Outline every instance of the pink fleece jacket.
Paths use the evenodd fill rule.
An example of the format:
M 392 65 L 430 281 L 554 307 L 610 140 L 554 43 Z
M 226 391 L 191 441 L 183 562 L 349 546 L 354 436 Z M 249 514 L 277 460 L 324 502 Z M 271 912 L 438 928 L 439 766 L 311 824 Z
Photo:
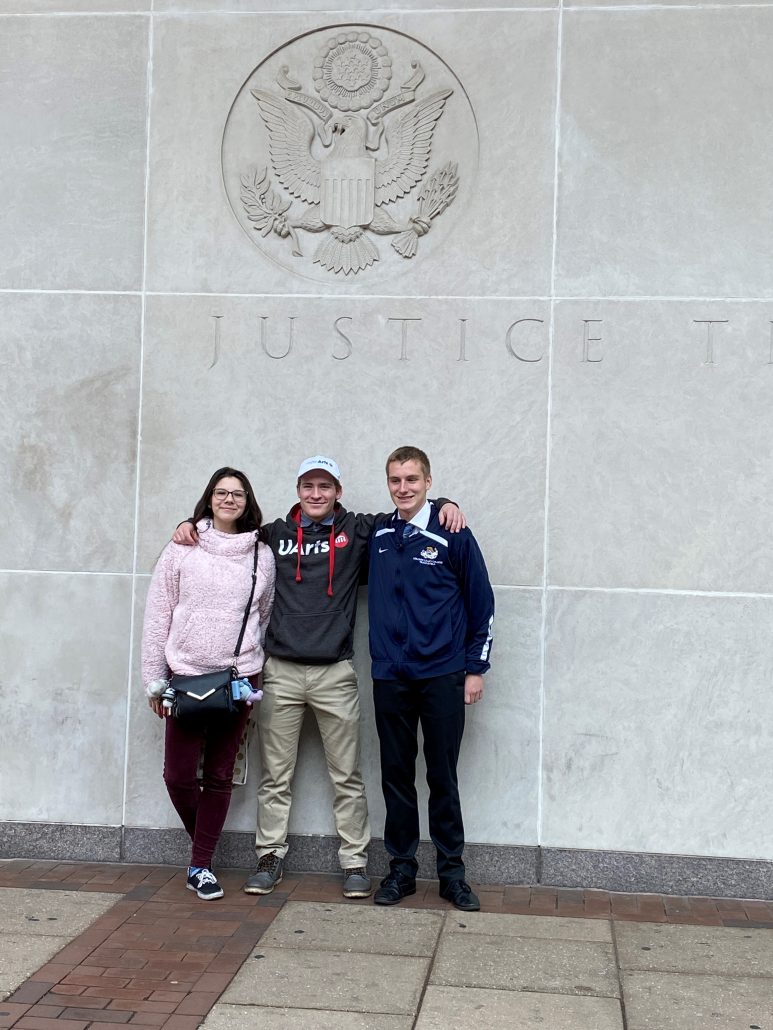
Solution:
M 255 533 L 228 534 L 215 530 L 210 519 L 198 522 L 199 544 L 191 547 L 170 543 L 164 549 L 153 572 L 146 603 L 142 645 L 142 676 L 145 687 L 154 680 L 168 677 L 169 672 L 185 675 L 201 674 L 229 667 L 238 638 L 251 586 Z M 273 603 L 275 580 L 275 559 L 269 547 L 262 542 L 259 546 L 256 588 L 238 662 L 238 672 L 246 677 L 260 672 L 264 663 L 263 642 Z

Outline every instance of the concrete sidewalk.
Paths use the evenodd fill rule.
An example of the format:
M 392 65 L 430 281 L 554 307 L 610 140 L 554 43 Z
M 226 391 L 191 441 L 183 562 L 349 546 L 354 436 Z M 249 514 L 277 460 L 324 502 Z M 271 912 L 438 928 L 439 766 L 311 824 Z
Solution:
M 288 902 L 207 1018 L 205 1030 L 335 1028 L 342 1030 L 464 1030 L 482 1025 L 490 1030 L 518 1028 L 564 1030 L 681 1030 L 773 1028 L 773 930 L 663 925 L 496 914 L 358 908 L 309 902 Z
M 255 898 L 239 891 L 244 871 L 226 870 L 221 877 L 228 894 L 219 902 L 202 903 L 185 889 L 181 871 L 167 868 L 0 862 L 0 939 L 0 1027 L 18 1030 L 106 1030 L 119 1024 L 168 1030 L 432 1030 L 548 1030 L 773 1030 L 773 927 L 756 925 L 771 912 L 766 902 L 745 903 L 610 895 L 600 892 L 563 892 L 577 909 L 580 894 L 585 918 L 561 917 L 558 892 L 542 888 L 484 888 L 482 913 L 462 914 L 437 898 L 436 884 L 423 884 L 416 898 L 384 910 L 367 901 L 343 902 L 337 877 L 290 874 L 272 895 Z M 501 911 L 503 899 L 523 891 L 538 910 L 554 900 L 553 916 Z M 668 909 L 680 909 L 693 926 L 669 921 Z M 624 897 L 626 914 L 615 916 L 615 898 Z M 636 919 L 649 912 L 658 922 Z

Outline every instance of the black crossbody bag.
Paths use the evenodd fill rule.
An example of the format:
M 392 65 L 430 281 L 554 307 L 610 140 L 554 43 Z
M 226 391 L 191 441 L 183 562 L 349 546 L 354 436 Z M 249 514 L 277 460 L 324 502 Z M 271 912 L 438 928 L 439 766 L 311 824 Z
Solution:
M 233 658 L 232 664 L 229 668 L 201 675 L 172 675 L 170 685 L 175 692 L 172 715 L 183 722 L 198 723 L 204 720 L 234 715 L 239 711 L 241 702 L 234 701 L 232 694 L 231 681 L 239 678 L 237 664 L 242 645 L 256 586 L 259 540 L 256 536 L 254 551 L 251 588 Z

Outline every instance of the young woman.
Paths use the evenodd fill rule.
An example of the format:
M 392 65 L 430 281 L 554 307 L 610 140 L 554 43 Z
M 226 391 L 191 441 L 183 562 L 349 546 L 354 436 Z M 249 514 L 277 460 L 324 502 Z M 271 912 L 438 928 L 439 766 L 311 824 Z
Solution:
M 203 900 L 219 899 L 224 893 L 212 870 L 212 858 L 228 812 L 236 754 L 251 708 L 244 702 L 237 705 L 238 712 L 190 724 L 172 717 L 159 696 L 160 681 L 167 680 L 170 674 L 199 675 L 230 668 L 249 600 L 256 543 L 258 547 L 257 578 L 237 665 L 240 676 L 249 679 L 253 690 L 257 690 L 264 661 L 263 642 L 274 598 L 275 562 L 271 549 L 260 540 L 262 515 L 247 477 L 240 471 L 227 467 L 215 471 L 194 511 L 199 546 L 192 548 L 170 543 L 161 554 L 153 573 L 146 603 L 142 650 L 142 676 L 151 709 L 165 721 L 164 779 L 171 801 L 192 841 L 191 863 L 188 869 L 187 886 Z M 203 776 L 200 784 L 196 772 L 203 751 Z

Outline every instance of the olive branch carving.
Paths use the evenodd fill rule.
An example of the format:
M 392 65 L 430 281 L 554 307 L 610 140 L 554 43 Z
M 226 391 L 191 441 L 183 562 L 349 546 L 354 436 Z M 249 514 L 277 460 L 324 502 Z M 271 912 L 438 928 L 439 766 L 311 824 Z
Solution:
M 298 256 L 302 256 L 298 239 L 294 228 L 287 220 L 286 213 L 291 205 L 292 201 L 283 202 L 280 196 L 274 191 L 268 178 L 267 166 L 260 169 L 254 168 L 241 177 L 241 200 L 248 218 L 254 224 L 254 228 L 265 238 L 273 231 L 281 238 L 291 237 L 294 245 L 293 253 Z

